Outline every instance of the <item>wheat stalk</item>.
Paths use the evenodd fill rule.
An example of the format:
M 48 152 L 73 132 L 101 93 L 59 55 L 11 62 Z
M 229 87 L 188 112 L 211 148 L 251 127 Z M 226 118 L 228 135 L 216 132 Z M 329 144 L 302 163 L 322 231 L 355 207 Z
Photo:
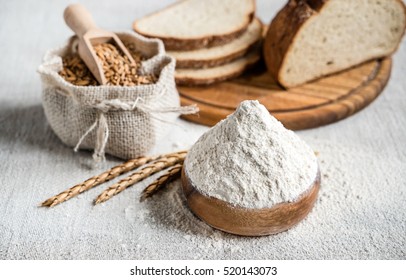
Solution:
M 103 183 L 113 179 L 124 173 L 128 172 L 154 160 L 157 160 L 163 157 L 170 156 L 178 153 L 170 154 L 152 157 L 141 157 L 134 159 L 132 159 L 122 164 L 113 167 L 109 170 L 104 172 L 70 188 L 48 199 L 41 203 L 41 206 L 48 207 L 53 207 L 78 195 L 81 193 L 86 191 Z
M 179 177 L 183 164 L 177 164 L 174 166 L 165 172 L 166 173 L 161 176 L 143 190 L 140 200 L 141 202 L 155 194 L 169 183 Z
M 132 185 L 158 172 L 167 168 L 183 162 L 186 156 L 187 152 L 185 151 L 169 156 L 167 156 L 150 163 L 138 171 L 132 174 L 128 177 L 111 186 L 102 193 L 95 199 L 94 203 L 97 204 L 104 202 L 108 200 L 115 195 L 116 195 Z
M 122 164 L 115 166 L 109 170 L 104 172 L 70 188 L 52 197 L 41 203 L 41 206 L 50 207 L 55 206 L 80 194 L 81 193 L 101 184 L 115 178 L 120 175 L 126 172 L 130 171 L 143 165 L 156 159 L 156 157 L 141 157 L 134 159 L 130 160 Z

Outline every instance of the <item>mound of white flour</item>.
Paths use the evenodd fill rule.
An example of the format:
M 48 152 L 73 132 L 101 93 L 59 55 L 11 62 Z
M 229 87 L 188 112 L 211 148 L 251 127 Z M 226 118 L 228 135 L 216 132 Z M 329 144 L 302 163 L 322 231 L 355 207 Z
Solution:
M 282 124 L 269 114 L 266 108 L 257 101 L 243 101 L 235 112 L 205 133 L 190 150 L 185 161 L 186 171 L 198 191 L 207 196 L 214 197 L 238 206 L 249 208 L 269 208 L 278 203 L 295 201 L 298 197 L 310 188 L 317 174 L 318 167 L 317 160 L 312 149 L 293 132 L 284 128 Z

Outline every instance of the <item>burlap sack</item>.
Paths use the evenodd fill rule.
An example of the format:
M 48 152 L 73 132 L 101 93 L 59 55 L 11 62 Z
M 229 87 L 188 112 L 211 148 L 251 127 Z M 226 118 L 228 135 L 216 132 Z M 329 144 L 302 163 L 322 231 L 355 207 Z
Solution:
M 104 152 L 125 159 L 133 158 L 145 154 L 166 134 L 171 123 L 181 114 L 194 113 L 198 110 L 194 107 L 180 107 L 179 97 L 174 80 L 175 60 L 166 55 L 162 42 L 155 39 L 148 39 L 134 33 L 122 33 L 118 36 L 124 41 L 131 41 L 149 59 L 143 62 L 141 68 L 144 73 L 155 73 L 159 78 L 155 84 L 129 87 L 117 86 L 76 86 L 65 81 L 58 73 L 62 68 L 62 61 L 61 57 L 70 52 L 75 52 L 77 39 L 73 38 L 62 48 L 47 52 L 42 63 L 38 69 L 41 77 L 43 88 L 42 100 L 45 113 L 51 127 L 58 137 L 67 145 L 82 149 L 94 149 L 94 158 L 98 161 L 104 159 Z

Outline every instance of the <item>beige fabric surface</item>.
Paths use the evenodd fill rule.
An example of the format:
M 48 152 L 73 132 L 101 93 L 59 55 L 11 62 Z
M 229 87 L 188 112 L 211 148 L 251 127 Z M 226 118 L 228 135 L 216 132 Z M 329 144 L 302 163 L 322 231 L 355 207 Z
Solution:
M 129 188 L 102 205 L 92 206 L 92 200 L 111 184 L 102 185 L 52 209 L 38 208 L 40 202 L 122 161 L 108 156 L 107 162 L 93 171 L 85 166 L 92 152 L 82 151 L 74 153 L 71 148 L 62 143 L 49 126 L 41 102 L 42 91 L 40 77 L 36 71 L 46 51 L 63 44 L 72 33 L 63 22 L 62 11 L 69 1 L 39 1 L 4 1 L 0 10 L 0 36 L 5 39 L 1 43 L 0 87 L 0 259 L 216 259 L 220 258 L 245 259 L 406 259 L 406 253 L 406 61 L 406 43 L 405 38 L 393 59 L 392 76 L 382 95 L 367 108 L 353 116 L 334 124 L 297 133 L 319 154 L 322 182 L 319 197 L 311 214 L 296 227 L 279 235 L 257 238 L 241 238 L 212 229 L 199 220 L 185 207 L 179 181 L 172 183 L 169 189 L 142 203 L 139 202 L 140 192 L 152 179 Z M 101 27 L 112 30 L 129 30 L 134 19 L 173 2 L 168 0 L 140 1 L 121 0 L 113 1 L 101 0 L 97 1 L 81 1 L 92 13 L 95 20 Z M 178 119 L 161 141 L 148 154 L 169 152 L 190 147 L 207 128 Z M 266 23 L 285 2 L 281 0 L 257 0 L 259 17 Z

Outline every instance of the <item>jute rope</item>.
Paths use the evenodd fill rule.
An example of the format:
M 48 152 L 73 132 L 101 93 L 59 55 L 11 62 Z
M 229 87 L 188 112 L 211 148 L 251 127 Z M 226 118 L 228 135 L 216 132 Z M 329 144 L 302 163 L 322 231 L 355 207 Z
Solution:
M 105 114 L 110 111 L 119 110 L 128 111 L 139 110 L 147 114 L 162 113 L 196 114 L 199 110 L 196 105 L 183 106 L 155 109 L 150 108 L 141 104 L 142 98 L 138 98 L 133 102 L 126 102 L 118 99 L 106 100 L 93 104 L 87 104 L 88 107 L 95 109 L 98 111 L 96 119 L 94 123 L 89 128 L 80 138 L 74 149 L 75 153 L 79 149 L 80 145 L 89 133 L 96 129 L 96 134 L 95 147 L 93 157 L 96 162 L 105 161 L 105 148 L 108 140 L 109 132 L 109 128 Z

